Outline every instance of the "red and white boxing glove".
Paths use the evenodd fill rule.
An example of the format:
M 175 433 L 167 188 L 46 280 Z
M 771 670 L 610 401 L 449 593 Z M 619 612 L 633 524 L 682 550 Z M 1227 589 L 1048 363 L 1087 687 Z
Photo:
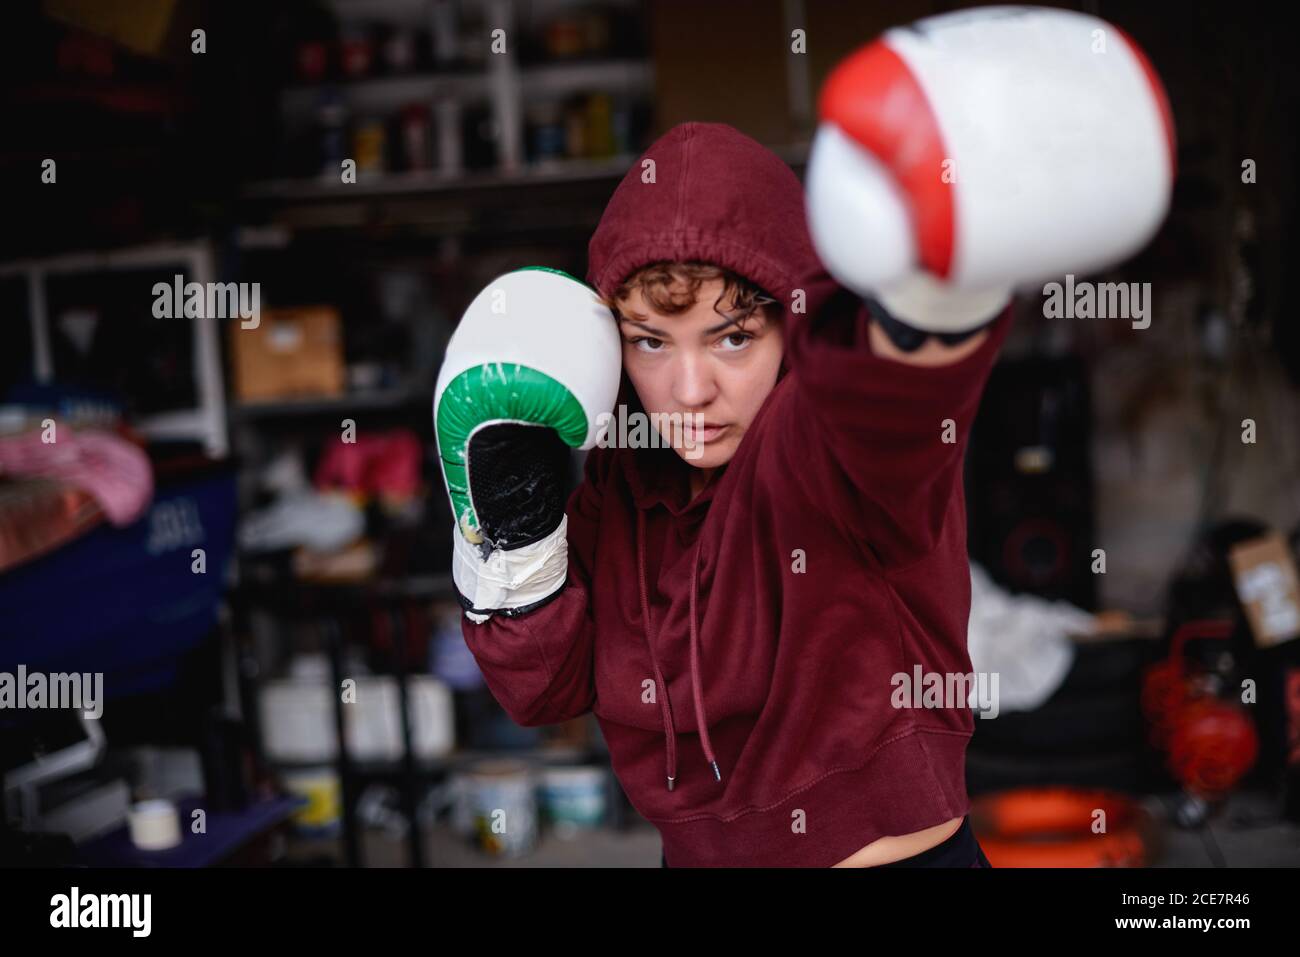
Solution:
M 918 343 L 932 333 L 951 341 L 971 334 L 999 315 L 1016 287 L 1072 272 L 1096 271 L 1129 257 L 1150 239 L 1168 211 L 1174 175 L 1174 130 L 1164 89 L 1140 48 L 1118 28 L 1098 18 L 1068 11 L 1026 7 L 993 7 L 933 17 L 888 32 L 841 63 L 832 73 L 819 96 L 820 125 L 813 144 L 807 179 L 807 207 L 814 246 L 833 277 L 914 329 Z

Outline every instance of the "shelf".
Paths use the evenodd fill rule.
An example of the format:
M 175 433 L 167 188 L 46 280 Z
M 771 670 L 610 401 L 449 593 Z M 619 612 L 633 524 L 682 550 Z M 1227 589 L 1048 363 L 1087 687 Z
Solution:
M 344 22 L 368 22 L 401 23 L 418 26 L 426 26 L 430 14 L 431 0 L 326 0 L 327 5 L 335 17 Z M 584 6 L 589 0 L 529 0 L 524 10 L 535 17 L 550 15 Z M 642 0 L 601 0 L 600 6 L 616 10 L 634 10 Z M 490 9 L 490 0 L 461 0 L 460 6 L 479 10 Z
M 361 392 L 335 397 L 294 399 L 272 402 L 235 404 L 230 406 L 230 417 L 232 421 L 244 422 L 267 418 L 368 410 L 398 408 L 418 402 L 431 401 L 431 393 L 409 389 L 392 389 L 369 392 Z
M 327 90 L 336 92 L 343 103 L 354 112 L 396 113 L 411 102 L 430 103 L 438 99 L 451 98 L 466 101 L 487 100 L 489 95 L 489 77 L 487 73 L 432 73 L 379 77 L 290 87 L 281 92 L 281 108 L 286 117 L 310 117 L 318 108 L 322 94 Z
M 520 72 L 521 91 L 524 99 L 559 97 L 585 92 L 596 92 L 620 94 L 651 94 L 653 87 L 654 70 L 649 60 L 636 59 L 622 60 L 562 61 L 522 68 Z
M 158 851 L 144 851 L 133 845 L 127 825 L 121 826 L 79 847 L 75 853 L 78 864 L 91 867 L 144 867 L 191 868 L 212 866 L 227 858 L 254 838 L 285 822 L 306 803 L 302 798 L 291 795 L 255 799 L 244 810 L 223 812 L 213 811 L 206 816 L 207 830 L 201 837 L 187 833 L 188 828 L 182 828 L 182 842 L 174 848 Z M 193 810 L 208 803 L 201 797 L 190 797 L 177 802 L 181 821 L 188 822 Z
M 313 581 L 266 574 L 254 568 L 233 586 L 243 598 L 263 603 L 281 604 L 292 600 L 291 594 L 300 598 L 309 596 L 353 600 L 358 597 L 427 599 L 432 598 L 450 598 L 453 594 L 454 582 L 451 574 L 412 575 L 399 578 L 376 578 L 354 581 Z M 249 565 L 249 556 L 241 555 L 241 562 Z
M 514 172 L 498 170 L 452 174 L 429 171 L 384 174 L 360 178 L 356 184 L 344 184 L 335 177 L 311 179 L 282 179 L 254 182 L 244 188 L 244 198 L 290 201 L 346 200 L 403 195 L 432 195 L 568 183 L 594 182 L 621 178 L 637 159 L 637 155 L 623 154 L 611 158 L 558 160 L 528 165 Z M 797 143 L 771 147 L 780 158 L 797 170 L 807 163 L 809 143 Z
M 415 757 L 413 770 L 417 776 L 441 777 L 449 772 L 470 770 L 481 761 L 512 760 L 519 761 L 535 769 L 579 765 L 600 766 L 608 762 L 608 755 L 591 747 L 562 746 L 551 748 L 480 750 L 459 749 L 447 754 L 427 758 Z M 406 773 L 401 759 L 361 759 L 350 757 L 350 772 L 358 777 L 373 780 L 398 780 Z M 305 761 L 267 760 L 271 767 L 281 772 L 314 769 L 326 765 L 335 766 L 338 760 L 337 755 L 330 755 L 317 760 Z
M 490 94 L 491 73 L 485 72 L 428 73 L 366 78 L 288 87 L 281 94 L 281 107 L 285 117 L 310 118 L 318 108 L 323 93 L 332 90 L 353 113 L 395 113 L 412 102 L 428 104 L 439 99 L 454 99 L 462 101 L 488 101 Z M 519 70 L 520 92 L 524 99 L 560 97 L 582 92 L 597 91 L 623 95 L 650 94 L 653 86 L 653 67 L 647 59 L 578 60 L 528 66 Z
M 360 179 L 356 184 L 343 184 L 334 177 L 327 179 L 285 179 L 257 182 L 245 187 L 245 198 L 290 201 L 341 201 L 403 195 L 432 195 L 564 183 L 592 182 L 620 178 L 637 158 L 628 153 L 614 158 L 590 160 L 567 160 L 529 166 L 514 172 L 490 171 L 459 174 L 446 174 L 434 172 L 397 173 Z
M 431 0 L 327 0 L 327 5 L 331 11 L 339 20 L 347 22 L 363 22 L 407 23 L 413 25 L 425 25 L 430 13 Z

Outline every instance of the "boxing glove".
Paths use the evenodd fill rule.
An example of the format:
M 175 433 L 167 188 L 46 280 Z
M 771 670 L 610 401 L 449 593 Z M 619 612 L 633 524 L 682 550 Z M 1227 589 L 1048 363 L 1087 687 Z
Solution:
M 570 448 L 588 449 L 597 442 L 599 416 L 613 409 L 621 371 L 621 349 L 613 316 L 591 288 L 563 272 L 530 267 L 506 274 L 490 283 L 471 302 L 449 342 L 436 385 L 433 414 L 443 477 L 457 525 L 453 532 L 453 577 L 460 601 L 470 619 L 481 623 L 493 614 L 521 615 L 553 597 L 565 584 L 567 569 L 565 498 Z
M 980 327 L 999 312 L 1015 288 L 1071 272 L 1098 271 L 1127 257 L 1147 243 L 1167 213 L 1174 175 L 1174 127 L 1163 87 L 1143 53 L 1122 31 L 1101 19 L 1070 11 L 1023 7 L 993 7 L 942 15 L 889 31 L 835 67 L 819 96 L 819 119 L 808 168 L 807 209 L 815 249 L 830 272 L 843 285 L 882 304 L 894 317 L 923 332 L 957 336 Z

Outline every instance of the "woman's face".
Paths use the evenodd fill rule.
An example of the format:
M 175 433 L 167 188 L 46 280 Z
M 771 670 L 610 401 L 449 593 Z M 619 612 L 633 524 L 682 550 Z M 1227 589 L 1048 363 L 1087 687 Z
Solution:
M 723 279 L 702 282 L 696 303 L 687 311 L 669 316 L 653 311 L 636 288 L 619 304 L 623 365 L 647 413 L 669 417 L 653 420 L 662 435 L 685 461 L 701 469 L 713 469 L 729 461 L 777 378 L 782 358 L 783 340 L 780 322 L 769 318 L 763 309 L 757 310 L 739 326 L 730 322 L 714 308 L 724 286 Z M 703 415 L 703 431 L 696 431 L 697 415 Z M 729 311 L 731 302 L 718 303 L 718 310 Z

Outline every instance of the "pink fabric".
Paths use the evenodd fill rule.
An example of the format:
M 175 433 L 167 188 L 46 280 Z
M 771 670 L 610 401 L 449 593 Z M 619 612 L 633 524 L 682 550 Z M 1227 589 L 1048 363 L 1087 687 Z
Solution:
M 153 496 L 153 478 L 149 458 L 138 446 L 114 434 L 94 431 L 74 432 L 70 426 L 60 422 L 55 425 L 53 442 L 44 442 L 45 429 L 32 429 L 18 434 L 0 437 L 0 474 L 18 477 L 42 477 L 60 480 L 90 493 L 113 525 L 124 526 L 136 521 L 147 508 Z
M 314 486 L 320 491 L 338 491 L 398 499 L 409 499 L 418 493 L 423 450 L 419 438 L 408 429 L 398 429 L 386 433 L 357 435 L 355 442 L 347 443 L 336 437 L 324 449 L 314 477 Z

